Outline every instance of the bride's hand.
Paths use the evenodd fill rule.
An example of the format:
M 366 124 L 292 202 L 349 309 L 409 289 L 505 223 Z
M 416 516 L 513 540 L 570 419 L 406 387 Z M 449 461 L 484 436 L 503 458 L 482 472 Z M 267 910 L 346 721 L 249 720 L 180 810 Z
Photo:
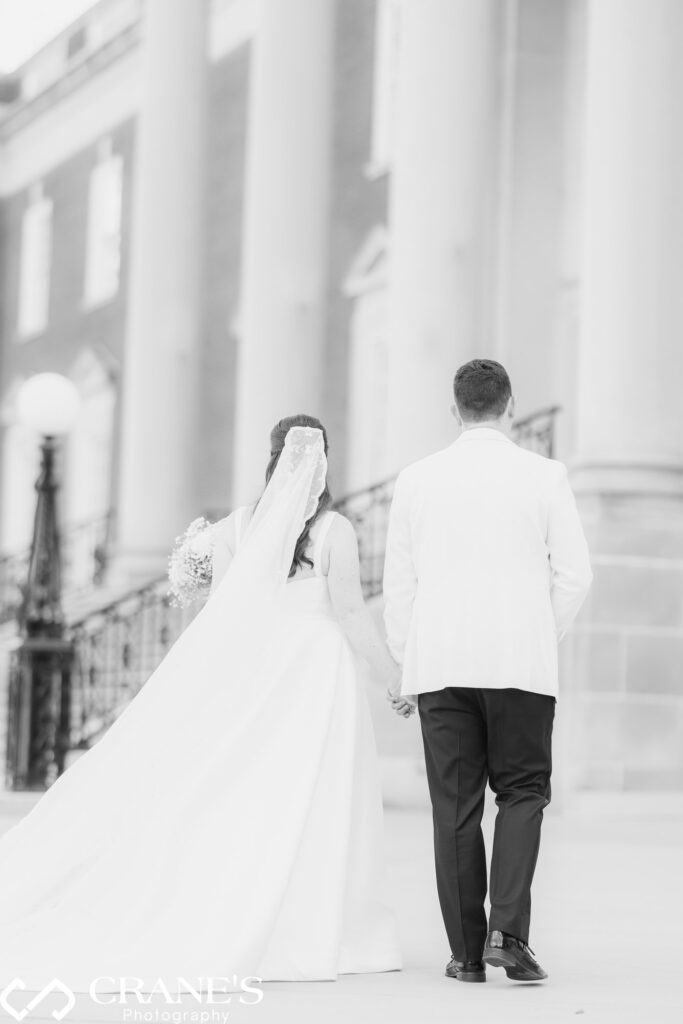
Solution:
M 395 697 L 390 690 L 387 693 L 387 699 L 391 704 L 393 709 L 399 716 L 407 718 L 414 714 L 417 706 L 407 699 L 401 696 Z
M 388 663 L 391 667 L 385 676 L 387 683 L 387 699 L 391 701 L 401 699 L 402 671 L 401 666 L 391 659 L 387 659 Z
M 391 705 L 393 710 L 402 717 L 408 718 L 415 712 L 416 708 L 415 704 L 410 700 L 400 695 L 401 681 L 401 672 L 397 665 L 397 670 L 395 676 L 390 682 L 387 690 L 386 697 Z

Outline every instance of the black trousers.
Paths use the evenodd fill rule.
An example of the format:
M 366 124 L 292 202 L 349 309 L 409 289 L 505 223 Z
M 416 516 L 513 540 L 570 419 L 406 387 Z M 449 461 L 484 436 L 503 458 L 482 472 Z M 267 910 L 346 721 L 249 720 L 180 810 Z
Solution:
M 418 701 L 433 814 L 437 886 L 444 922 L 453 956 L 459 961 L 480 960 L 488 930 L 501 930 L 528 942 L 530 920 L 531 886 L 538 854 L 543 811 L 551 799 L 551 744 L 556 698 L 517 689 L 483 689 L 452 687 L 419 695 Z M 487 864 L 481 825 L 487 781 L 496 795 L 497 813 L 491 862 L 490 889 L 491 912 L 488 927 L 484 904 L 487 891 Z

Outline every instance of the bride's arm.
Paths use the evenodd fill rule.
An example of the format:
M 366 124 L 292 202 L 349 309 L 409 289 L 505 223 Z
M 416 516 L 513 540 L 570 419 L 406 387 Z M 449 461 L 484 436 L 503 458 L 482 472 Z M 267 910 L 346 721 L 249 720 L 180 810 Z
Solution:
M 328 583 L 330 595 L 337 618 L 354 650 L 367 661 L 373 671 L 387 687 L 397 694 L 400 686 L 400 669 L 389 653 L 388 647 L 381 636 L 362 595 L 357 538 L 351 523 L 343 516 L 337 515 L 329 533 L 329 564 Z
M 210 590 L 210 594 L 213 594 L 227 571 L 234 556 L 234 511 L 218 524 L 212 554 L 212 574 Z

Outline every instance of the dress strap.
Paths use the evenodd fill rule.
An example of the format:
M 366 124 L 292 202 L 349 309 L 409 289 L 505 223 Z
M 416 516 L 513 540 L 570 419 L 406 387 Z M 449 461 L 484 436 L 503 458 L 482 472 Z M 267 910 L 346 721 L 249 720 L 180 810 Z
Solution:
M 316 525 L 316 534 L 314 543 L 313 556 L 314 569 L 315 575 L 321 577 L 323 576 L 322 565 L 322 552 L 325 540 L 336 514 L 332 511 L 327 511 Z

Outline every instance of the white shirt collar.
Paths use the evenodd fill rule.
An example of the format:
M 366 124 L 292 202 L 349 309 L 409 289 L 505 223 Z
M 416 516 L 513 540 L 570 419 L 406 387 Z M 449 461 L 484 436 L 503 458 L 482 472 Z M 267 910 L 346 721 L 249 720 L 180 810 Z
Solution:
M 454 443 L 457 444 L 462 441 L 481 440 L 490 440 L 514 443 L 510 437 L 498 429 L 491 427 L 482 426 L 480 427 L 474 427 L 463 430 Z

